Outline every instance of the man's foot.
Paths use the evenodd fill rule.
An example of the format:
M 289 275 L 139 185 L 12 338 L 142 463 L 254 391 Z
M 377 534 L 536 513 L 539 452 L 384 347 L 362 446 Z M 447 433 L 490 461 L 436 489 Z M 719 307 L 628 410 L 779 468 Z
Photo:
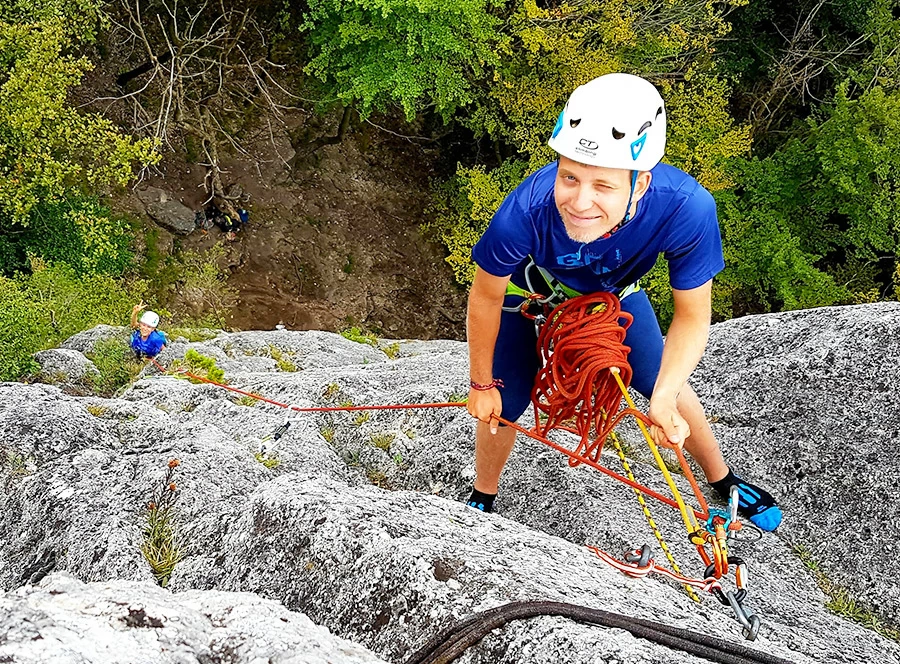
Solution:
M 493 504 L 497 494 L 487 494 L 479 491 L 473 488 L 473 490 L 469 498 L 466 502 L 467 505 L 486 513 L 491 513 L 493 508 Z
M 739 497 L 738 513 L 742 516 L 749 519 L 753 524 L 762 530 L 772 532 L 779 526 L 783 517 L 782 511 L 777 505 L 772 495 L 763 489 L 741 479 L 730 470 L 728 475 L 721 480 L 710 484 L 723 500 L 728 500 L 731 485 L 737 486 Z

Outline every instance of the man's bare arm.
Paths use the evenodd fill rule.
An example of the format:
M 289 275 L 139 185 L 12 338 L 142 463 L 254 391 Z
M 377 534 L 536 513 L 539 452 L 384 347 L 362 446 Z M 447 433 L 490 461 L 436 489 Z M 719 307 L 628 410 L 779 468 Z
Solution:
M 677 397 L 700 360 L 707 344 L 711 317 L 711 294 L 712 280 L 696 288 L 688 290 L 672 290 L 675 308 L 673 319 L 666 336 L 660 370 L 650 403 L 650 417 L 663 431 L 671 443 L 680 444 L 691 434 L 687 424 L 679 414 L 675 405 Z
M 500 322 L 503 301 L 509 277 L 496 277 L 477 267 L 468 301 L 467 322 L 467 335 L 470 364 L 470 379 L 476 383 L 489 384 L 494 378 L 492 371 L 494 353 Z M 491 421 L 492 415 L 499 415 L 502 407 L 499 391 L 495 388 L 485 391 L 470 389 L 467 411 L 475 417 L 483 421 Z M 496 433 L 496 419 L 492 423 L 492 432 Z

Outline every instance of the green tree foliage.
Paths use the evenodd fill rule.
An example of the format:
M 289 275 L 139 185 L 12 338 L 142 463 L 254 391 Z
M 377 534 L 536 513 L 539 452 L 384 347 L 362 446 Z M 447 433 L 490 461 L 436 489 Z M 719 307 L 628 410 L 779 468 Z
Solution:
M 14 227 L 8 235 L 0 234 L 0 274 L 8 274 L 29 269 L 31 256 L 39 256 L 51 262 L 64 262 L 71 266 L 80 274 L 95 272 L 121 276 L 131 265 L 134 257 L 131 246 L 133 231 L 125 218 L 113 215 L 110 210 L 95 199 L 72 197 L 54 204 L 41 204 L 33 209 L 27 226 L 20 228 Z M 85 232 L 87 226 L 91 232 Z
M 311 57 L 305 71 L 322 80 L 345 105 L 357 104 L 364 117 L 374 110 L 385 111 L 392 105 L 400 105 L 408 121 L 424 108 L 433 106 L 437 112 L 447 118 L 458 108 L 471 102 L 474 98 L 473 81 L 483 79 L 488 64 L 496 64 L 499 60 L 496 50 L 502 46 L 502 36 L 496 31 L 499 21 L 490 11 L 503 4 L 498 0 L 459 0 L 452 2 L 441 0 L 310 0 L 302 29 L 307 32 Z
M 147 284 L 139 281 L 128 284 L 107 275 L 78 275 L 70 266 L 63 264 L 47 264 L 35 260 L 30 274 L 20 274 L 14 278 L 0 277 L 0 380 L 16 380 L 36 368 L 31 356 L 34 352 L 54 346 L 71 335 L 99 324 L 122 325 L 127 323 L 133 303 L 138 301 Z
M 122 134 L 107 120 L 98 115 L 78 112 L 67 101 L 68 93 L 89 67 L 88 60 L 67 55 L 73 38 L 65 33 L 63 21 L 49 21 L 23 24 L 0 22 L 0 236 L 5 236 L 7 243 L 15 241 L 25 227 L 37 222 L 47 225 L 56 222 L 59 226 L 50 234 L 59 236 L 74 227 L 80 237 L 72 242 L 84 246 L 85 267 L 115 258 L 119 254 L 117 224 L 97 206 L 85 201 L 85 194 L 101 193 L 111 185 L 124 185 L 132 178 L 134 165 L 151 163 L 157 159 L 150 141 L 136 141 Z
M 511 50 L 493 70 L 492 80 L 483 82 L 482 93 L 463 121 L 478 136 L 487 136 L 515 155 L 492 170 L 483 165 L 460 165 L 451 184 L 440 189 L 427 227 L 449 247 L 448 259 L 460 283 L 469 283 L 475 271 L 469 254 L 500 202 L 524 177 L 556 157 L 546 143 L 558 115 L 574 87 L 606 73 L 622 70 L 646 76 L 660 87 L 667 101 L 669 128 L 667 160 L 691 173 L 712 192 L 735 186 L 731 162 L 750 150 L 749 126 L 736 121 L 729 112 L 730 84 L 719 74 L 713 53 L 720 40 L 730 31 L 722 13 L 740 1 L 717 6 L 692 0 L 652 1 L 596 0 L 542 9 L 534 0 L 517 1 L 507 26 Z M 652 291 L 659 306 L 665 306 L 671 292 L 660 286 Z M 656 283 L 669 283 L 657 270 Z

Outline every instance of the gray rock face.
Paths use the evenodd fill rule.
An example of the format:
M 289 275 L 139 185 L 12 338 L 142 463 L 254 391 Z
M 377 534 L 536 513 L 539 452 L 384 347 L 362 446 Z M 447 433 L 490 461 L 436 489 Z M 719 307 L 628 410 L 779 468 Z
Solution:
M 178 597 L 191 592 L 245 592 L 280 603 L 391 661 L 400 661 L 441 629 L 475 612 L 517 600 L 564 601 L 645 618 L 741 641 L 740 627 L 727 609 L 707 595 L 696 605 L 678 587 L 658 579 L 631 580 L 604 564 L 582 545 L 598 545 L 614 555 L 651 541 L 655 559 L 666 564 L 629 489 L 586 467 L 571 468 L 561 455 L 533 441 L 519 440 L 503 479 L 497 514 L 483 515 L 460 504 L 473 479 L 473 422 L 461 408 L 295 414 L 278 441 L 270 435 L 287 420 L 285 409 L 244 399 L 217 387 L 160 375 L 149 367 L 120 399 L 76 398 L 44 385 L 0 384 L 0 447 L 31 464 L 24 469 L 3 466 L 0 516 L 0 587 L 9 591 L 63 570 L 87 583 L 150 582 L 153 576 L 140 551 L 147 501 L 164 476 L 168 459 L 178 457 L 176 523 L 182 557 L 168 584 Z M 764 620 L 756 648 L 795 662 L 900 663 L 900 646 L 830 612 L 815 579 L 790 546 L 807 544 L 828 575 L 854 592 L 889 604 L 898 584 L 873 558 L 861 565 L 858 546 L 846 529 L 860 523 L 863 508 L 889 519 L 865 521 L 873 540 L 891 547 L 897 503 L 876 498 L 900 469 L 887 446 L 897 429 L 886 397 L 871 407 L 880 386 L 900 385 L 895 364 L 900 307 L 886 305 L 745 318 L 714 327 L 708 355 L 693 381 L 713 416 L 727 457 L 743 473 L 772 487 L 785 506 L 786 520 L 778 532 L 731 548 L 750 565 L 751 585 L 747 606 Z M 466 345 L 452 342 L 402 342 L 396 361 L 375 348 L 328 333 L 280 332 L 226 334 L 202 343 L 172 343 L 161 358 L 165 364 L 191 348 L 216 359 L 232 386 L 300 407 L 454 401 L 465 395 L 468 378 Z M 548 617 L 509 624 L 469 650 L 460 662 L 698 662 L 696 658 L 622 633 Z M 677 511 L 651 503 L 653 514 L 686 574 L 700 576 L 703 567 L 686 538 Z M 874 479 L 840 482 L 840 473 L 858 479 L 874 460 L 869 451 L 825 432 L 836 427 L 860 435 L 880 432 L 885 442 L 873 446 L 885 478 L 883 487 Z M 639 479 L 660 490 L 659 472 L 637 456 L 633 463 Z M 820 402 L 835 415 L 821 424 L 811 417 Z M 793 458 L 816 470 L 798 480 Z M 625 426 L 622 437 L 637 451 L 641 441 Z M 775 437 L 789 423 L 792 438 Z M 252 662 L 248 654 L 224 661 Z
M 75 350 L 63 349 L 48 349 L 35 354 L 35 358 L 41 367 L 40 373 L 46 381 L 65 384 L 83 381 L 88 375 L 97 376 L 99 372 L 94 364 L 81 353 Z
M 99 341 L 115 338 L 127 338 L 130 333 L 130 329 L 120 326 L 99 325 L 88 330 L 75 334 L 60 345 L 60 349 L 65 349 L 79 352 L 80 353 L 91 353 L 94 349 L 95 344 Z
M 144 205 L 148 215 L 160 225 L 177 234 L 188 234 L 195 230 L 195 213 L 170 193 L 155 187 L 150 187 L 135 192 Z
M 133 664 L 139 662 L 174 664 L 224 662 L 271 662 L 279 664 L 385 664 L 383 660 L 361 647 L 332 635 L 327 629 L 313 624 L 305 615 L 286 610 L 282 605 L 247 593 L 196 591 L 173 594 L 153 584 L 119 581 L 86 585 L 68 575 L 56 573 L 38 583 L 0 596 L 0 622 L 3 626 L 3 636 L 0 640 L 0 660 L 26 664 L 64 663 L 69 664 Z
M 900 302 L 836 307 L 736 319 L 717 325 L 706 354 L 693 380 L 707 408 L 727 458 L 752 478 L 769 486 L 782 501 L 788 520 L 783 535 L 788 541 L 809 547 L 833 581 L 850 589 L 855 597 L 878 609 L 884 617 L 895 622 L 900 612 L 900 584 L 894 575 L 883 573 L 885 562 L 900 557 L 900 502 L 896 490 L 900 469 L 900 400 Z

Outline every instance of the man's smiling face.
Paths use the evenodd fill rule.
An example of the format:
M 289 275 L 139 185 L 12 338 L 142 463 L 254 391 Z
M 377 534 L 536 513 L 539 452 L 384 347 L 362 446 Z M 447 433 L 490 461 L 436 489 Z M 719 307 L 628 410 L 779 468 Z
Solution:
M 620 224 L 625 216 L 631 188 L 631 171 L 582 164 L 561 155 L 554 187 L 555 203 L 570 238 L 576 242 L 588 243 L 598 239 Z M 641 172 L 638 176 L 632 203 L 632 215 L 638 201 L 644 194 L 650 182 L 650 172 Z

